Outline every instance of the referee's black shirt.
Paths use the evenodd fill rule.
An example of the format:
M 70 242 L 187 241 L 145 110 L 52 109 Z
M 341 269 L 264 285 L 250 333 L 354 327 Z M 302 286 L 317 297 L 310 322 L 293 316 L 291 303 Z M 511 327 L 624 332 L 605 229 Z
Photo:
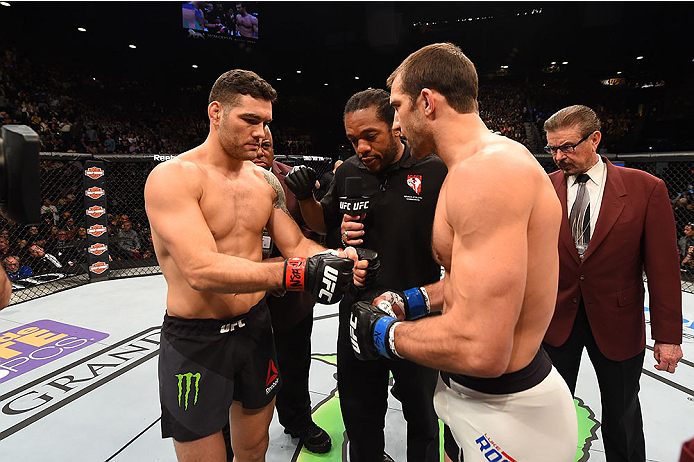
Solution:
M 447 172 L 445 164 L 434 154 L 418 161 L 411 156 L 409 146 L 405 145 L 405 150 L 400 160 L 376 174 L 370 173 L 356 155 L 349 158 L 337 169 L 332 186 L 321 201 L 327 232 L 327 243 L 329 247 L 344 247 L 340 239 L 340 227 L 343 215 L 339 209 L 339 198 L 345 196 L 345 178 L 358 176 L 363 179 L 363 195 L 370 197 L 370 206 L 363 221 L 365 233 L 361 247 L 377 251 L 381 262 L 381 269 L 377 285 L 382 288 L 402 290 L 431 283 L 440 279 L 440 265 L 435 262 L 432 255 L 431 237 L 434 214 L 440 189 Z

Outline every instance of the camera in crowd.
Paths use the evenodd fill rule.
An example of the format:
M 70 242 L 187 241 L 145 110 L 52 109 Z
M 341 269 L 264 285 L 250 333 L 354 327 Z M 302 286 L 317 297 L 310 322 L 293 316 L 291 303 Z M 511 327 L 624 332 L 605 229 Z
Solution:
M 41 205 L 39 179 L 39 135 L 26 125 L 3 125 L 0 134 L 0 207 L 5 217 L 15 222 L 24 224 L 40 222 L 40 209 Z

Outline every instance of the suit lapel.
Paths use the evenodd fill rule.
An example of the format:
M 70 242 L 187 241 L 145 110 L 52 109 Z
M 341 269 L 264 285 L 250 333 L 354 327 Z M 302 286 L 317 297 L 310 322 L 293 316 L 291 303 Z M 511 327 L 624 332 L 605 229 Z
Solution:
M 595 228 L 584 257 L 584 261 L 590 257 L 605 238 L 611 230 L 624 209 L 625 205 L 623 198 L 627 195 L 625 187 L 618 169 L 605 158 L 603 157 L 607 170 L 607 176 L 598 219 Z
M 562 210 L 562 218 L 559 239 L 567 249 L 574 259 L 576 263 L 580 263 L 580 259 L 570 230 L 570 225 L 568 219 L 567 196 L 567 184 L 566 177 L 560 170 L 557 174 L 551 177 L 553 185 L 561 204 Z

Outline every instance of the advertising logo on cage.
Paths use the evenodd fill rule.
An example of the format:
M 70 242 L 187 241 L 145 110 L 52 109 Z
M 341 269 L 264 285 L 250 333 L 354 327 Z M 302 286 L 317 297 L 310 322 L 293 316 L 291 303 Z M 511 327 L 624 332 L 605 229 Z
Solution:
M 91 198 L 92 199 L 98 199 L 105 195 L 105 191 L 101 188 L 97 187 L 90 187 L 92 188 L 88 188 L 85 192 L 85 195 Z
M 105 226 L 101 225 L 93 225 L 88 228 L 87 233 L 95 237 L 98 237 L 102 235 L 107 232 L 107 228 Z
M 100 206 L 91 206 L 86 210 L 86 214 L 93 218 L 98 218 L 105 214 L 106 212 L 104 208 Z
M 91 167 L 85 170 L 85 175 L 90 178 L 94 180 L 98 179 L 104 175 L 104 170 L 98 167 Z
M 89 268 L 90 271 L 96 274 L 101 274 L 107 270 L 108 268 L 108 264 L 104 262 L 99 262 L 92 264 Z
M 49 320 L 40 320 L 0 333 L 0 383 L 4 382 L 74 352 L 91 344 L 107 338 L 109 334 Z
M 88 252 L 94 255 L 101 255 L 107 251 L 108 250 L 108 246 L 102 243 L 97 243 L 92 245 L 88 248 Z

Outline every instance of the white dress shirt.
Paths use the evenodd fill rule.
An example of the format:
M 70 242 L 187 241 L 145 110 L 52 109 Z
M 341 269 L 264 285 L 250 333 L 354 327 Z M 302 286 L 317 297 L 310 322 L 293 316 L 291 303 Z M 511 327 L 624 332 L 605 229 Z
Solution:
M 585 173 L 591 178 L 586 182 L 586 186 L 590 199 L 590 237 L 592 237 L 599 214 L 606 181 L 607 171 L 606 165 L 601 159 Z M 567 178 L 567 211 L 569 215 L 576 197 L 578 186 L 576 180 L 577 176 L 572 175 Z

